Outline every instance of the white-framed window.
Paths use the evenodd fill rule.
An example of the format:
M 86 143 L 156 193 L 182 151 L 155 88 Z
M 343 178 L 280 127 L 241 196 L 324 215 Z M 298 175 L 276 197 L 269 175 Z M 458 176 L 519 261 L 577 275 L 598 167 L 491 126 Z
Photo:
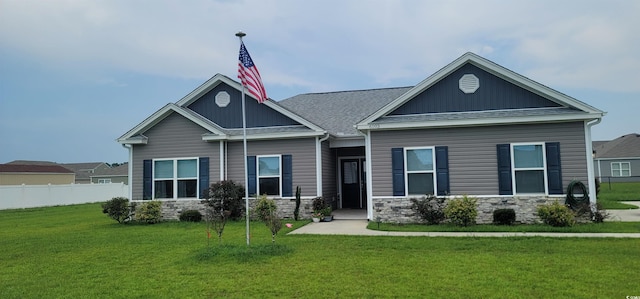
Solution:
M 153 190 L 154 198 L 162 199 L 165 198 L 173 199 L 182 198 L 196 198 L 198 195 L 198 158 L 182 158 L 178 159 L 159 159 L 153 160 Z
M 257 167 L 257 175 L 258 181 L 257 188 L 257 194 L 264 195 L 262 194 L 277 196 L 281 196 L 282 169 L 281 168 L 281 155 L 264 155 L 256 157 Z
M 545 143 L 515 143 L 511 144 L 512 170 L 512 183 L 516 194 L 547 194 L 547 179 L 546 162 Z
M 405 186 L 406 194 L 411 195 L 416 195 L 435 194 L 436 179 L 435 170 L 435 152 L 433 147 L 428 147 L 410 148 L 404 148 L 405 166 Z
M 112 182 L 111 179 L 112 178 L 104 178 L 102 179 L 98 179 L 98 184 L 108 184 Z
M 611 176 L 614 177 L 627 177 L 631 176 L 631 171 L 630 162 L 611 162 Z

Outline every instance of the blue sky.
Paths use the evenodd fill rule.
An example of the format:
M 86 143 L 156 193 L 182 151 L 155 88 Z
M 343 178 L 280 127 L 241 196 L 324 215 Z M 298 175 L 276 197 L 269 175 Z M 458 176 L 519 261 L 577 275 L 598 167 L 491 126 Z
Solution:
M 612 139 L 628 133 L 640 133 L 640 123 L 637 116 L 640 109 L 640 40 L 636 31 L 640 26 L 640 1 L 348 1 L 204 1 L 147 1 L 129 0 L 63 1 L 1 0 L 0 5 L 0 163 L 16 160 L 45 160 L 63 163 L 96 161 L 125 162 L 128 152 L 114 140 L 167 103 L 176 101 L 217 73 L 235 78 L 239 45 L 235 33 L 241 29 L 248 35 L 243 39 L 261 73 L 269 98 L 280 100 L 302 93 L 415 85 L 464 53 L 470 51 L 607 112 L 607 116 L 593 130 L 594 141 Z

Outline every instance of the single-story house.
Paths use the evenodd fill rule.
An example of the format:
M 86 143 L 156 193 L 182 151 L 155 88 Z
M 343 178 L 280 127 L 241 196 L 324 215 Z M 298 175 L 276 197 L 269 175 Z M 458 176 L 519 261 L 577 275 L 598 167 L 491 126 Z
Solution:
M 600 121 L 604 112 L 472 53 L 466 53 L 414 86 L 408 87 L 302 94 L 278 102 L 270 100 L 260 104 L 248 95 L 246 102 L 248 157 L 248 187 L 250 194 L 266 194 L 284 207 L 290 205 L 296 186 L 300 186 L 306 209 L 301 213 L 308 217 L 308 201 L 321 195 L 336 208 L 363 209 L 368 219 L 390 222 L 413 222 L 418 220 L 411 208 L 411 199 L 430 194 L 451 197 L 466 195 L 478 198 L 479 222 L 490 222 L 493 209 L 514 208 L 520 222 L 535 222 L 535 207 L 551 201 L 564 200 L 565 189 L 572 180 L 581 180 L 595 194 L 592 152 L 591 127 Z M 129 149 L 131 201 L 160 200 L 166 203 L 163 207 L 178 211 L 198 204 L 202 189 L 215 181 L 232 180 L 245 185 L 240 83 L 221 74 L 217 74 L 177 102 L 167 104 L 116 140 Z
M 599 178 L 601 182 L 640 182 L 640 134 L 632 133 L 620 137 L 610 141 L 602 142 L 594 142 L 594 164 L 595 175 Z
M 92 184 L 100 184 L 117 183 L 121 183 L 128 184 L 128 163 L 124 163 L 119 165 L 95 171 L 94 173 L 90 175 L 90 180 Z
M 73 184 L 75 180 L 75 173 L 68 169 L 59 165 L 40 165 L 18 164 L 8 164 L 0 164 L 0 185 L 46 185 L 50 184 L 54 185 L 67 184 Z
M 70 183 L 83 184 L 87 184 L 91 183 L 90 176 L 96 172 L 106 170 L 110 168 L 110 166 L 103 162 L 94 162 L 72 163 L 59 163 L 48 161 L 19 160 L 18 160 L 14 160 L 6 164 L 34 165 L 58 165 L 67 168 L 75 173 L 75 181 Z

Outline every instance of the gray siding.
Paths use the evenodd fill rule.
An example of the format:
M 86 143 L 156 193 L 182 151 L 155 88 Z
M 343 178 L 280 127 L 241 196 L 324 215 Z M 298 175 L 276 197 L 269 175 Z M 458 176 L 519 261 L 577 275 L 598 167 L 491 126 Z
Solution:
M 545 107 L 558 107 L 558 104 L 487 72 L 468 62 L 460 68 L 441 80 L 394 111 L 389 115 L 399 115 L 423 113 L 433 113 L 511 109 Z M 479 80 L 480 87 L 474 93 L 466 94 L 459 89 L 459 79 L 465 74 L 474 74 Z
M 587 171 L 585 147 L 584 122 L 573 122 L 571 123 L 558 123 L 523 125 L 458 128 L 450 128 L 395 131 L 386 131 L 372 132 L 372 170 L 373 196 L 392 196 L 391 148 L 398 147 L 423 146 L 448 146 L 449 154 L 450 187 L 452 195 L 498 195 L 497 161 L 496 144 L 527 142 L 560 142 L 563 183 L 565 188 L 571 180 L 578 179 L 587 185 Z
M 316 164 L 315 151 L 315 138 L 305 138 L 303 139 L 261 140 L 259 141 L 248 141 L 247 146 L 247 151 L 249 156 L 258 155 L 267 155 L 292 154 L 293 188 L 294 195 L 296 186 L 302 187 L 302 196 L 315 196 L 317 192 L 315 164 Z M 245 181 L 244 176 L 243 145 L 242 141 L 237 142 L 228 142 L 227 167 L 228 171 L 227 178 L 243 185 Z
M 336 176 L 337 172 L 336 168 L 337 166 L 336 151 L 331 149 L 329 146 L 329 142 L 328 140 L 322 143 L 322 178 L 323 184 L 322 188 L 323 192 L 323 196 L 327 199 L 333 200 L 337 200 L 337 191 L 336 187 L 337 181 Z
M 610 159 L 602 158 L 594 161 L 594 166 L 595 176 L 601 178 L 601 183 L 616 182 L 636 182 L 640 181 L 640 159 Z M 611 162 L 629 162 L 631 170 L 631 177 L 613 177 L 611 170 Z M 600 174 L 598 171 L 598 167 L 601 167 Z
M 242 111 L 241 92 L 223 83 L 221 83 L 210 91 L 188 106 L 188 108 L 194 111 L 217 124 L 225 128 L 242 128 Z M 255 99 L 247 95 L 245 100 L 247 127 L 260 127 L 273 126 L 298 125 L 299 123 L 262 104 L 258 103 Z M 215 96 L 221 91 L 226 91 L 230 96 L 230 102 L 228 106 L 222 108 L 215 104 Z
M 148 137 L 148 143 L 145 145 L 133 145 L 133 159 L 132 196 L 134 200 L 142 198 L 143 178 L 143 160 L 161 158 L 204 157 L 210 157 L 210 182 L 216 182 L 219 178 L 219 142 L 215 142 L 209 143 L 202 141 L 202 134 L 207 133 L 206 130 L 180 115 L 176 113 L 172 113 L 166 118 L 143 134 Z

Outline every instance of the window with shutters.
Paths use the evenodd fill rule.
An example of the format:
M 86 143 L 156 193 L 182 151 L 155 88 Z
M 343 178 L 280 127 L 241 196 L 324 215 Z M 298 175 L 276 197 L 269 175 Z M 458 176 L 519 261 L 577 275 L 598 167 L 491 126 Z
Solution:
M 515 143 L 511 144 L 512 172 L 513 183 L 516 194 L 547 194 L 547 177 L 545 151 L 545 143 L 533 143 L 521 144 Z
M 157 159 L 153 161 L 153 190 L 154 198 L 161 199 L 194 198 L 198 196 L 198 158 L 184 158 L 182 159 Z
M 267 195 L 281 196 L 281 183 L 282 179 L 281 164 L 281 155 L 256 156 L 257 164 L 258 194 L 262 195 L 266 194 Z
M 434 147 L 428 147 L 424 148 L 404 148 L 405 166 L 405 178 L 407 194 L 410 195 L 418 195 L 435 194 L 436 179 L 435 170 L 435 164 Z

